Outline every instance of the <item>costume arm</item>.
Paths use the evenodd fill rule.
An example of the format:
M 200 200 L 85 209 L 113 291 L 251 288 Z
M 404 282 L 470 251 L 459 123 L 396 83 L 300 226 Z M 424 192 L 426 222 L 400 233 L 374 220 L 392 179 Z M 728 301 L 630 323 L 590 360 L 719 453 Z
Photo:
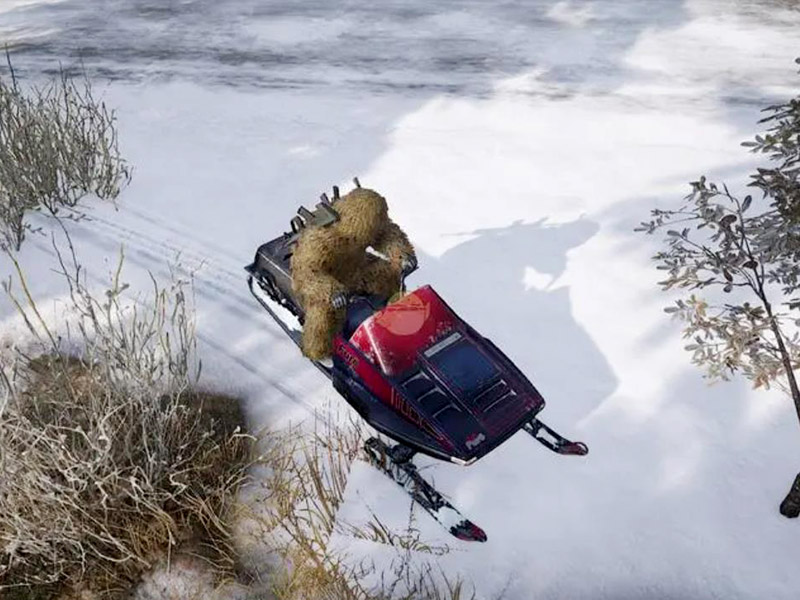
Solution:
M 404 257 L 416 257 L 414 249 L 403 230 L 390 219 L 381 238 L 373 247 L 378 252 L 387 256 L 394 265 L 399 266 Z
M 291 260 L 292 281 L 293 287 L 300 297 L 301 303 L 305 304 L 309 300 L 325 302 L 330 301 L 336 293 L 346 292 L 345 286 L 331 274 L 336 258 L 330 249 L 336 247 L 325 230 L 310 231 L 298 242 Z

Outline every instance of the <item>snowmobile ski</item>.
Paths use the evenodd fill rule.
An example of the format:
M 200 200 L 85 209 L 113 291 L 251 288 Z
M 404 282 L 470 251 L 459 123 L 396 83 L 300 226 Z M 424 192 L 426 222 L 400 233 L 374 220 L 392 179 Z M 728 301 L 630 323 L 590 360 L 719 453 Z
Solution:
M 565 438 L 536 418 L 526 422 L 523 426 L 524 430 L 549 449 L 561 455 L 575 455 L 582 456 L 588 454 L 588 447 L 582 442 L 573 442 Z
M 411 459 L 414 451 L 405 446 L 398 445 L 390 447 L 378 438 L 372 437 L 365 442 L 364 448 L 369 458 L 370 462 L 404 489 L 412 499 L 434 518 L 440 525 L 452 535 L 461 540 L 483 542 L 487 540 L 487 534 L 463 515 L 451 504 L 429 483 L 421 476 Z

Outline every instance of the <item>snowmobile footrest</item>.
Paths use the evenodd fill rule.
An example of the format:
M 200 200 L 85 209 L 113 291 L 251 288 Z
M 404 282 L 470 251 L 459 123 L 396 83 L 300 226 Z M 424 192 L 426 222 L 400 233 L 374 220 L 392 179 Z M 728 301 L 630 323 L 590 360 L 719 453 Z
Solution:
M 525 431 L 545 446 L 554 452 L 564 455 L 575 455 L 582 456 L 588 454 L 588 447 L 582 442 L 573 442 L 563 437 L 538 419 L 534 418 L 526 423 L 523 427 Z

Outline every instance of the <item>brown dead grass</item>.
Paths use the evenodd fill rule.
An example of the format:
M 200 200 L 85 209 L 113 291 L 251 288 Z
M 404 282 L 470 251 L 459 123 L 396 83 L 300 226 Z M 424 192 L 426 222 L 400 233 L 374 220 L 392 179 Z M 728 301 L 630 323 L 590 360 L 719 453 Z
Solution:
M 233 572 L 235 563 L 225 519 L 248 462 L 252 439 L 241 434 L 246 426 L 239 400 L 218 394 L 188 390 L 173 397 L 165 396 L 144 399 L 172 416 L 160 453 L 144 447 L 138 411 L 139 404 L 114 396 L 96 367 L 76 357 L 47 355 L 28 360 L 21 392 L 5 412 L 3 426 L 17 434 L 7 437 L 3 465 L 34 456 L 34 463 L 26 465 L 40 483 L 38 491 L 24 485 L 0 484 L 6 496 L 5 505 L 16 501 L 16 508 L 40 544 L 16 556 L 3 553 L 4 562 L 11 567 L 0 571 L 0 586 L 4 598 L 55 598 L 68 587 L 98 592 L 100 598 L 122 598 L 143 573 L 164 556 L 176 551 L 181 542 L 191 542 L 196 552 L 213 564 L 220 577 Z M 156 455 L 171 465 L 138 484 L 129 478 L 143 475 L 147 461 Z M 100 431 L 113 433 L 102 454 L 113 457 L 103 469 L 86 468 L 104 459 L 95 443 Z M 0 539 L 6 544 L 18 534 L 10 520 L 0 518 Z M 55 579 L 50 573 L 48 552 L 56 553 L 60 559 Z M 106 483 L 99 486 L 91 486 L 91 475 Z M 36 491 L 26 500 L 20 494 Z

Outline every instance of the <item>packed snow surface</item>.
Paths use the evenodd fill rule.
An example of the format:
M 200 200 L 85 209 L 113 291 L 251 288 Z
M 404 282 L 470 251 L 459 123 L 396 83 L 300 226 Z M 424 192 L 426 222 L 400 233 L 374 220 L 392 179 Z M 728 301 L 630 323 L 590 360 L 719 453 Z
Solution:
M 800 523 L 781 518 L 776 508 L 800 466 L 800 432 L 790 402 L 777 391 L 754 391 L 742 380 L 709 387 L 689 361 L 678 327 L 661 310 L 671 300 L 657 288 L 659 274 L 650 260 L 660 241 L 631 231 L 653 208 L 675 206 L 702 173 L 741 191 L 757 160 L 738 145 L 758 132 L 759 108 L 798 94 L 795 58 L 800 52 L 800 5 L 796 2 L 694 0 L 649 2 L 639 0 L 502 2 L 307 2 L 110 0 L 4 1 L 0 4 L 0 41 L 9 42 L 17 74 L 23 81 L 42 81 L 61 66 L 70 71 L 85 67 L 103 99 L 118 111 L 121 148 L 135 169 L 132 184 L 119 198 L 119 208 L 94 206 L 95 222 L 72 225 L 79 253 L 93 277 L 102 278 L 114 267 L 119 242 L 125 244 L 128 281 L 147 290 L 146 269 L 163 276 L 177 250 L 187 268 L 201 265 L 196 282 L 201 347 L 207 384 L 246 395 L 253 425 L 296 423 L 337 398 L 327 381 L 305 360 L 248 294 L 242 269 L 260 243 L 284 231 L 299 204 L 310 206 L 334 183 L 348 191 L 352 175 L 388 197 L 391 215 L 407 232 L 418 250 L 420 267 L 410 285 L 432 284 L 462 317 L 508 352 L 548 400 L 544 421 L 590 446 L 588 458 L 557 457 L 521 433 L 468 469 L 420 458 L 425 474 L 490 535 L 487 544 L 471 545 L 449 540 L 421 510 L 417 523 L 429 540 L 452 541 L 459 550 L 441 559 L 442 565 L 472 578 L 480 595 L 524 599 L 797 599 L 800 588 Z M 363 462 L 355 465 L 341 517 L 364 523 L 373 509 L 390 525 L 403 526 L 409 501 L 397 487 Z M 20 256 L 25 268 L 40 275 L 54 264 L 47 238 L 31 237 Z M 57 277 L 37 275 L 33 290 L 51 310 L 64 292 Z M 13 309 L 4 298 L 0 307 L 5 338 L 15 335 Z M 380 553 L 381 548 L 341 538 L 355 552 Z

